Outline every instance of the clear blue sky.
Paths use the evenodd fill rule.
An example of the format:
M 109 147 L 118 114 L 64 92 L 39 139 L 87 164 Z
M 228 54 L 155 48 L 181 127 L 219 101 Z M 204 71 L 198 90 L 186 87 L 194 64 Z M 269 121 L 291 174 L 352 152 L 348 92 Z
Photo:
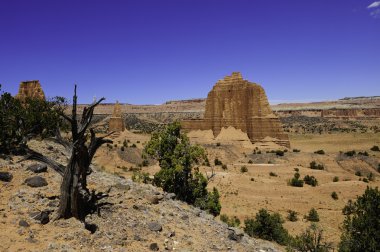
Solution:
M 157 104 L 169 100 L 205 97 L 216 81 L 235 71 L 240 71 L 246 79 L 259 83 L 264 87 L 271 101 L 283 101 L 322 100 L 340 98 L 347 96 L 363 96 L 380 95 L 380 1 L 368 0 L 136 0 L 102 0 L 76 1 L 64 0 L 0 0 L 0 81 L 3 90 L 16 94 L 20 81 L 39 79 L 48 97 L 58 95 L 71 97 L 74 83 L 78 83 L 80 102 L 91 102 L 93 97 L 105 96 L 108 102 L 118 101 L 136 104 Z

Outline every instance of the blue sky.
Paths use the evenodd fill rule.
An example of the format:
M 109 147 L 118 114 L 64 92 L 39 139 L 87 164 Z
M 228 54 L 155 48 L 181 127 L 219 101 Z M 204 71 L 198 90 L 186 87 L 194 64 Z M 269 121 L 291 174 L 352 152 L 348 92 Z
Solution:
M 105 96 L 108 102 L 120 101 L 135 104 L 157 104 L 170 100 L 205 97 L 217 80 L 234 71 L 241 71 L 244 78 L 261 84 L 272 102 L 328 100 L 350 96 L 363 96 L 380 95 L 380 1 L 366 0 L 199 0 L 116 0 L 66 1 L 37 0 L 31 1 L 11 0 L 0 0 L 0 81 L 3 90 L 16 94 L 20 81 L 39 79 L 47 96 L 59 95 L 71 97 L 74 83 L 78 84 L 79 102 L 92 102 L 93 97 Z

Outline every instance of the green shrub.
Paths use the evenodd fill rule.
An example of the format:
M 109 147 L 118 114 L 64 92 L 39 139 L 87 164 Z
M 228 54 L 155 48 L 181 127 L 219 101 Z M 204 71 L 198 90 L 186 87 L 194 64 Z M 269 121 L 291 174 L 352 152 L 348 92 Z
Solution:
M 227 170 L 228 168 L 226 164 L 223 164 L 222 167 L 223 170 Z
M 300 152 L 300 150 L 298 149 L 293 149 L 293 152 Z
M 297 171 L 294 175 L 294 177 L 290 180 L 289 185 L 293 186 L 294 187 L 303 187 L 304 181 L 299 179 L 300 177 L 300 175 Z
M 277 156 L 284 156 L 284 151 L 280 150 L 276 150 L 275 152 Z
M 310 185 L 314 187 L 318 185 L 318 183 L 317 179 L 313 176 L 306 175 L 304 178 L 304 180 L 305 184 L 306 184 Z
M 333 182 L 338 182 L 339 181 L 339 177 L 337 176 L 336 175 L 333 179 Z
M 279 175 L 275 174 L 277 173 L 271 172 L 268 174 L 273 177 L 277 177 Z
M 131 146 L 132 148 L 136 148 L 137 147 L 136 144 L 133 143 Z
M 325 154 L 324 150 L 318 150 L 313 153 L 323 155 Z
M 298 215 L 296 211 L 290 210 L 288 210 L 288 214 L 287 219 L 292 222 L 294 222 L 298 221 L 298 216 L 296 215 Z
M 337 193 L 335 191 L 331 193 L 331 197 L 335 200 L 339 200 L 337 199 L 339 198 Z
M 207 211 L 215 216 L 220 213 L 221 207 L 219 200 L 220 196 L 218 190 L 214 187 L 212 192 L 207 191 L 208 180 L 196 169 L 192 169 L 193 165 L 198 163 L 207 157 L 204 149 L 197 145 L 192 145 L 186 135 L 181 134 L 179 121 L 168 125 L 163 131 L 153 133 L 150 141 L 145 146 L 144 153 L 154 158 L 158 159 L 161 168 L 159 172 L 154 175 L 153 184 L 157 186 L 162 187 L 164 191 L 176 194 L 176 198 L 187 202 Z
M 124 150 L 124 146 L 123 146 L 120 148 L 123 153 Z
M 222 143 L 218 142 L 217 141 L 216 146 L 220 147 L 218 146 L 221 146 L 221 144 Z
M 343 153 L 347 156 L 350 156 L 351 157 L 355 155 L 356 153 L 356 151 L 354 150 L 350 151 Z
M 253 161 L 251 160 L 248 161 L 249 164 L 253 164 Z
M 324 170 L 324 165 L 322 164 L 318 164 L 314 161 L 313 160 L 310 164 L 310 168 L 313 169 L 320 170 Z
M 362 152 L 359 152 L 358 155 L 367 156 L 369 156 L 368 152 L 366 151 Z
M 134 171 L 132 177 L 132 181 L 136 182 L 141 183 L 141 182 L 147 184 L 147 183 L 151 183 L 152 182 L 152 178 L 151 180 L 149 173 L 145 173 L 140 171 Z
M 374 181 L 375 179 L 375 177 L 373 173 L 371 171 L 367 176 L 367 177 L 369 181 Z
M 363 178 L 362 181 L 366 183 L 369 183 L 369 180 L 367 178 Z
M 210 167 L 211 166 L 208 158 L 207 159 L 207 155 L 204 161 L 203 165 Z
M 248 170 L 246 166 L 242 166 L 240 169 L 241 173 L 249 172 L 248 171 Z
M 261 150 L 260 150 L 255 153 L 257 154 L 262 154 Z
M 1 84 L 0 86 L 0 154 L 7 154 L 24 155 L 27 148 L 27 143 L 31 138 L 36 137 L 47 138 L 55 135 L 57 127 L 63 128 L 67 128 L 67 125 L 62 116 L 66 108 L 66 99 L 62 97 L 57 97 L 48 100 L 28 98 L 22 101 L 12 96 L 10 93 L 1 91 Z
M 255 219 L 246 219 L 244 222 L 245 226 L 244 230 L 248 235 L 252 237 L 256 237 L 267 240 L 271 241 L 275 241 L 281 245 L 285 245 L 289 240 L 289 235 L 287 231 L 283 226 L 283 221 L 278 213 L 270 214 L 266 209 L 262 209 L 256 214 Z
M 374 151 L 375 151 L 379 152 L 380 150 L 379 146 L 375 145 L 369 150 Z
M 223 165 L 222 161 L 221 161 L 217 158 L 215 158 L 214 163 L 216 166 L 221 165 Z
M 223 214 L 221 215 L 220 216 L 220 220 L 225 223 L 230 227 L 239 227 L 241 223 L 239 218 L 238 218 L 235 216 L 231 217 L 231 218 L 224 214 Z
M 296 252 L 294 251 L 305 252 L 324 252 L 333 251 L 333 247 L 331 243 L 325 241 L 325 239 L 323 236 L 323 230 L 314 223 L 312 223 L 300 236 L 296 236 L 293 240 L 292 238 L 291 241 L 288 246 L 287 251 Z
M 147 159 L 143 159 L 142 164 L 143 167 L 147 167 L 149 165 L 149 161 Z
M 361 177 L 362 175 L 361 171 L 357 171 L 356 170 L 355 175 Z
M 294 168 L 294 171 L 299 172 L 299 168 Z
M 309 212 L 307 216 L 306 217 L 307 220 L 313 222 L 319 222 L 319 215 L 316 209 L 312 208 Z
M 380 247 L 380 192 L 377 187 L 373 188 L 368 187 L 362 196 L 359 196 L 355 202 L 349 201 L 342 211 L 344 215 L 346 215 L 343 225 L 342 231 L 341 241 L 339 245 L 339 251 L 351 251 L 355 252 L 364 251 L 378 251 Z
M 123 141 L 123 146 L 126 147 L 128 147 L 128 143 L 126 139 Z

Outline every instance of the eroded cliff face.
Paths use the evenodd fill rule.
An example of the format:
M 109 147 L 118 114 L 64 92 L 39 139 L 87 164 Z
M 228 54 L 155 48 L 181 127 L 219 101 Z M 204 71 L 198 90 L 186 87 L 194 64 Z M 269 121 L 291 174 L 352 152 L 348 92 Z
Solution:
M 212 130 L 215 137 L 219 134 L 222 128 L 226 128 L 230 126 L 245 132 L 253 143 L 260 141 L 267 137 L 275 138 L 275 141 L 279 144 L 288 147 L 290 146 L 287 134 L 283 132 L 281 124 L 278 118 L 271 110 L 264 89 L 259 85 L 243 79 L 240 73 L 235 72 L 230 76 L 226 76 L 223 80 L 219 80 L 209 93 L 207 98 L 204 119 L 198 120 L 186 120 L 182 121 L 183 130 L 187 132 L 194 130 Z
M 38 80 L 35 80 L 31 81 L 25 81 L 20 83 L 18 94 L 16 96 L 17 99 L 24 100 L 28 97 L 30 98 L 45 99 L 45 95 L 42 89 L 40 82 Z

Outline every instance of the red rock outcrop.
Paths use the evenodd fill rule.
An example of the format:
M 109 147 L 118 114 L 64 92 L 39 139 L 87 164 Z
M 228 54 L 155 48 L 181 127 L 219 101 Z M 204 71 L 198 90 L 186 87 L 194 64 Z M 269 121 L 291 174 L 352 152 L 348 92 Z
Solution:
M 231 126 L 241 130 L 247 134 L 252 143 L 258 142 L 267 137 L 275 138 L 275 142 L 283 146 L 290 147 L 288 136 L 283 131 L 282 126 L 278 118 L 272 111 L 269 105 L 267 97 L 263 88 L 259 85 L 243 79 L 240 73 L 235 72 L 230 76 L 226 76 L 224 79 L 217 82 L 209 93 L 206 102 L 206 107 L 204 119 L 196 120 L 186 120 L 182 121 L 182 127 L 185 132 L 196 130 L 212 130 L 215 137 L 219 134 L 222 128 Z
M 121 107 L 119 103 L 117 101 L 114 107 L 113 115 L 111 117 L 109 121 L 109 131 L 112 132 L 112 131 L 119 132 L 124 131 L 125 127 L 124 122 L 122 116 Z
M 39 80 L 33 80 L 31 81 L 24 81 L 20 83 L 18 94 L 16 96 L 17 99 L 24 100 L 28 97 L 30 98 L 45 99 L 45 95 L 40 84 Z

